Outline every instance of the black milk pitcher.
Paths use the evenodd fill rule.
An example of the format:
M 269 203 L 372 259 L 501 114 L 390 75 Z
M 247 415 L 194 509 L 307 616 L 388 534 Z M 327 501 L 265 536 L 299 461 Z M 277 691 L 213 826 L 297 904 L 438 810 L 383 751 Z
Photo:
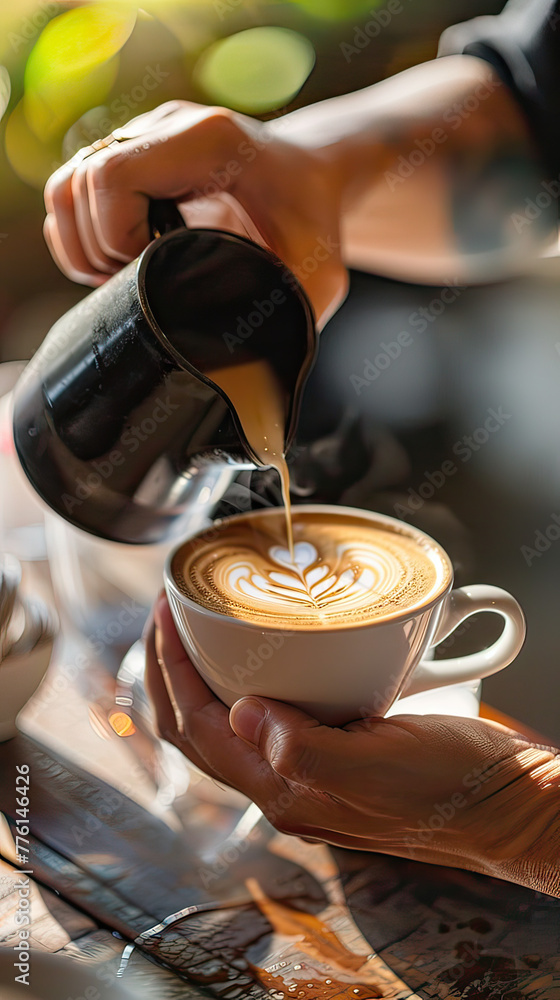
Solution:
M 14 440 L 21 464 L 36 491 L 54 511 L 75 525 L 105 539 L 133 544 L 164 542 L 187 533 L 189 504 L 200 489 L 196 475 L 208 461 L 251 467 L 258 464 L 227 395 L 207 376 L 209 371 L 258 359 L 267 359 L 284 390 L 287 402 L 285 436 L 287 449 L 295 433 L 302 390 L 315 357 L 317 341 L 313 311 L 294 275 L 274 254 L 245 238 L 219 230 L 186 229 L 174 205 L 158 205 L 159 219 L 153 227 L 161 233 L 141 255 L 81 301 L 56 323 L 20 378 L 14 394 Z M 162 208 L 168 219 L 161 223 Z

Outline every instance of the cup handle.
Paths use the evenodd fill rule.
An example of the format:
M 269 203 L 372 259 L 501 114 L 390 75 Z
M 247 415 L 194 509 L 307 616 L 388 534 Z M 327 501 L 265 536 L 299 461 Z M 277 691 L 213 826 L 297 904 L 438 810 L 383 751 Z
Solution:
M 498 639 L 489 647 L 473 654 L 442 660 L 422 660 L 417 666 L 401 694 L 407 696 L 451 684 L 473 681 L 492 675 L 509 665 L 517 656 L 523 645 L 526 632 L 525 618 L 520 605 L 510 594 L 500 588 L 488 585 L 473 585 L 453 590 L 445 602 L 440 620 L 431 647 L 436 646 L 451 634 L 458 625 L 472 615 L 484 611 L 499 614 L 504 620 L 504 628 Z

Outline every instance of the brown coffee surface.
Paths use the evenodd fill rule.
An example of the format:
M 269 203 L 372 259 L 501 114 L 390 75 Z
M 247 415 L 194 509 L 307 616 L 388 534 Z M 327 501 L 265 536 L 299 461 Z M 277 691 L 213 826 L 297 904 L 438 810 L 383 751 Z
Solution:
M 358 625 L 387 618 L 420 607 L 445 589 L 450 579 L 448 565 L 436 543 L 420 541 L 397 529 L 370 521 L 360 515 L 302 512 L 296 508 L 293 512 L 294 561 L 286 545 L 284 516 L 281 510 L 250 514 L 227 520 L 184 544 L 174 556 L 172 571 L 177 585 L 185 595 L 204 608 L 254 624 L 281 628 L 310 630 Z

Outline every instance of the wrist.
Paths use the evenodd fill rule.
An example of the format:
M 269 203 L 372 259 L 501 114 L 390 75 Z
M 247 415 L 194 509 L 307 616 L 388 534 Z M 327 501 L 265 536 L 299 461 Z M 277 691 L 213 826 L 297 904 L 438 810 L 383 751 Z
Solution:
M 340 206 L 345 207 L 370 186 L 379 166 L 383 153 L 383 148 L 376 126 L 374 87 L 365 91 L 331 99 L 298 110 L 264 124 L 267 137 L 284 141 L 308 157 L 316 172 L 321 175 Z
M 472 866 L 490 875 L 521 884 L 538 891 L 560 897 L 560 757 L 552 752 L 529 746 L 506 759 L 491 765 L 483 774 L 462 823 L 463 849 Z

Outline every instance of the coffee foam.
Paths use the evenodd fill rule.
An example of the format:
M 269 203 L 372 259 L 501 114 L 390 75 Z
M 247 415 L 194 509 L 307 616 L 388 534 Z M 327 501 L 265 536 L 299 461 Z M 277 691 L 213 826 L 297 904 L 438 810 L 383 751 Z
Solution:
M 425 543 L 380 522 L 375 523 L 358 515 L 293 511 L 295 558 L 292 563 L 284 539 L 282 511 L 236 517 L 185 543 L 174 556 L 172 570 L 177 586 L 185 595 L 204 608 L 254 624 L 282 628 L 311 630 L 358 625 L 391 617 L 421 606 L 442 591 L 450 579 L 450 572 L 435 543 Z

